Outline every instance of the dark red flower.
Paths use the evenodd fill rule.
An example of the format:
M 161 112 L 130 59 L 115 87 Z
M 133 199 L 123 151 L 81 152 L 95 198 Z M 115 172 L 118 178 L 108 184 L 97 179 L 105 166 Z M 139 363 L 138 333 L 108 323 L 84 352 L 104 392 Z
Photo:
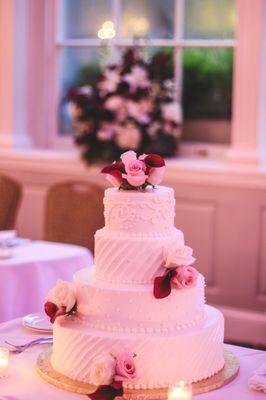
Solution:
M 118 395 L 118 397 L 122 397 L 124 392 L 123 389 L 123 382 L 119 381 L 121 382 L 113 382 L 112 384 L 108 385 L 102 385 L 98 387 L 96 391 L 91 394 L 88 394 L 88 397 L 92 400 L 112 400 L 116 398 Z
M 122 173 L 125 173 L 125 168 L 124 163 L 120 161 L 117 161 L 113 163 L 105 166 L 105 167 L 102 168 L 101 172 L 109 174 L 114 171 L 118 171 Z
M 65 315 L 66 313 L 66 308 L 64 307 L 60 307 L 60 308 L 55 304 L 51 302 L 47 301 L 44 306 L 45 312 L 50 318 L 50 322 L 53 323 L 58 316 Z
M 160 299 L 160 298 L 164 298 L 170 295 L 171 291 L 171 279 L 177 274 L 176 270 L 172 269 L 168 269 L 165 275 L 157 277 L 154 280 L 154 286 L 153 291 L 154 297 Z
M 115 186 L 120 187 L 123 181 L 123 179 L 122 174 L 125 173 L 125 168 L 123 163 L 121 162 L 116 162 L 114 163 L 106 166 L 100 171 L 103 173 L 107 174 L 107 178 L 110 183 Z
M 148 154 L 143 160 L 148 167 L 153 168 L 151 167 L 159 168 L 165 166 L 165 160 L 160 156 L 156 154 Z

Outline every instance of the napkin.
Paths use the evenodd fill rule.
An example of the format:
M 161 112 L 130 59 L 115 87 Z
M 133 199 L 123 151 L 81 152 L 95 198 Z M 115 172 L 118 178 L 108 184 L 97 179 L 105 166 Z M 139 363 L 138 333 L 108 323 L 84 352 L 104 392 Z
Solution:
M 262 392 L 266 393 L 266 364 L 265 362 L 262 366 L 257 369 L 249 379 L 248 384 L 250 388 L 258 391 L 262 391 Z

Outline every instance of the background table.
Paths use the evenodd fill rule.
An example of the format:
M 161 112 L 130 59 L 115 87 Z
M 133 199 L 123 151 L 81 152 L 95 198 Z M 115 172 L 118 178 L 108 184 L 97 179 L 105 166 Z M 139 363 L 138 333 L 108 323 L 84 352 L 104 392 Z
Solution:
M 10 372 L 7 378 L 0 380 L 0 399 L 3 400 L 45 400 L 49 399 L 56 400 L 84 400 L 88 397 L 71 393 L 55 387 L 42 380 L 38 375 L 35 369 L 36 358 L 41 351 L 48 347 L 48 345 L 43 345 L 29 349 L 23 353 L 18 355 L 11 355 L 10 362 Z M 260 366 L 266 360 L 266 353 L 261 351 L 246 348 L 226 345 L 238 356 L 240 364 L 240 371 L 238 377 L 232 382 L 222 388 L 215 391 L 196 396 L 195 400 L 225 400 L 229 399 L 236 400 L 254 400 L 265 399 L 265 394 L 250 390 L 247 385 L 248 378 L 252 372 Z M 0 345 L 3 345 L 5 339 L 20 344 L 34 339 L 40 336 L 27 330 L 21 326 L 21 319 L 17 319 L 12 321 L 0 324 Z
M 43 307 L 44 300 L 49 289 L 53 287 L 58 278 L 66 280 L 72 280 L 74 272 L 92 264 L 93 260 L 92 255 L 88 249 L 78 246 L 40 241 L 34 241 L 14 248 L 14 255 L 8 259 L 0 260 L 0 322 L 23 316 L 26 314 L 41 311 Z

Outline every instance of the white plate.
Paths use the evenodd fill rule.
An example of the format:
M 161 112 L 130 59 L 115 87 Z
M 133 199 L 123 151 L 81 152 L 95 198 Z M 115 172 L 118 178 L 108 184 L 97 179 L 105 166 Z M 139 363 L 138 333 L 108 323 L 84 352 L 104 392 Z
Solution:
M 45 333 L 51 333 L 53 332 L 52 328 L 52 324 L 50 322 L 49 318 L 45 314 L 39 313 L 33 313 L 35 314 L 30 314 L 25 316 L 22 321 L 23 326 L 27 328 L 38 332 Z

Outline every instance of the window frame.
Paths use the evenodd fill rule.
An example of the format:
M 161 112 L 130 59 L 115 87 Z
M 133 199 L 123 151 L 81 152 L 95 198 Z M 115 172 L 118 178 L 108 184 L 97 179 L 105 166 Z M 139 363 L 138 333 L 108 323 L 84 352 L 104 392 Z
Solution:
M 50 47 L 51 54 L 50 58 L 52 61 L 49 68 L 54 70 L 51 72 L 50 93 L 50 110 L 48 113 L 50 122 L 48 130 L 49 142 L 49 147 L 57 149 L 70 149 L 73 145 L 73 137 L 64 135 L 58 131 L 58 112 L 53 111 L 58 109 L 59 93 L 58 67 L 59 53 L 62 48 L 67 47 L 95 47 L 99 48 L 104 44 L 102 40 L 96 38 L 80 39 L 65 39 L 62 34 L 62 29 L 60 26 L 60 19 L 58 17 L 63 6 L 63 0 L 46 0 L 47 13 L 50 15 L 47 21 L 52 21 L 53 25 L 52 30 L 54 34 L 49 37 L 50 43 L 46 46 Z M 179 101 L 182 93 L 182 49 L 192 47 L 202 48 L 206 47 L 211 48 L 236 48 L 236 39 L 183 39 L 184 6 L 185 0 L 174 0 L 174 35 L 173 39 L 148 39 L 138 39 L 138 46 L 142 47 L 146 47 L 148 42 L 148 47 L 172 47 L 174 55 L 174 65 L 175 87 Z M 121 4 L 122 0 L 112 0 L 112 17 L 117 30 L 115 38 L 109 42 L 115 47 L 130 47 L 133 43 L 133 39 L 124 39 L 120 37 Z M 220 145 L 216 143 L 202 142 L 183 142 L 181 137 L 182 146 L 186 149 L 190 147 L 196 145 L 195 149 L 204 146 L 210 148 L 219 148 L 221 151 L 228 148 L 228 145 Z M 52 78 L 54 76 L 54 86 L 52 87 Z
M 36 149 L 40 148 L 45 155 L 48 148 L 52 149 L 53 153 L 67 157 L 67 152 L 55 151 L 54 141 L 47 133 L 52 132 L 53 122 L 49 117 L 54 112 L 53 108 L 56 104 L 51 87 L 56 84 L 55 75 L 55 66 L 56 48 L 52 46 L 53 32 L 55 13 L 54 0 L 39 1 L 33 0 L 11 0 L 7 2 L 0 2 L 0 14 L 3 18 L 4 23 L 0 24 L 0 56 L 5 62 L 1 64 L 0 73 L 0 82 L 4 82 L 0 87 L 0 97 L 5 99 L 5 107 L 0 109 L 0 150 L 13 152 L 13 149 L 26 149 L 34 154 Z M 192 149 L 195 147 L 208 152 L 207 157 L 217 159 L 223 157 L 224 168 L 242 168 L 261 174 L 261 169 L 266 163 L 266 121 L 265 104 L 266 82 L 266 26 L 264 22 L 266 18 L 266 2 L 262 0 L 237 0 L 237 6 L 236 47 L 234 56 L 232 104 L 232 120 L 231 143 L 224 149 L 214 144 L 214 153 L 212 154 L 213 145 L 201 143 L 181 144 L 180 148 L 186 147 L 186 155 L 194 157 L 197 153 Z M 78 152 L 72 144 L 70 154 Z M 257 23 L 250 24 L 250 20 Z M 64 148 L 60 145 L 60 151 Z

